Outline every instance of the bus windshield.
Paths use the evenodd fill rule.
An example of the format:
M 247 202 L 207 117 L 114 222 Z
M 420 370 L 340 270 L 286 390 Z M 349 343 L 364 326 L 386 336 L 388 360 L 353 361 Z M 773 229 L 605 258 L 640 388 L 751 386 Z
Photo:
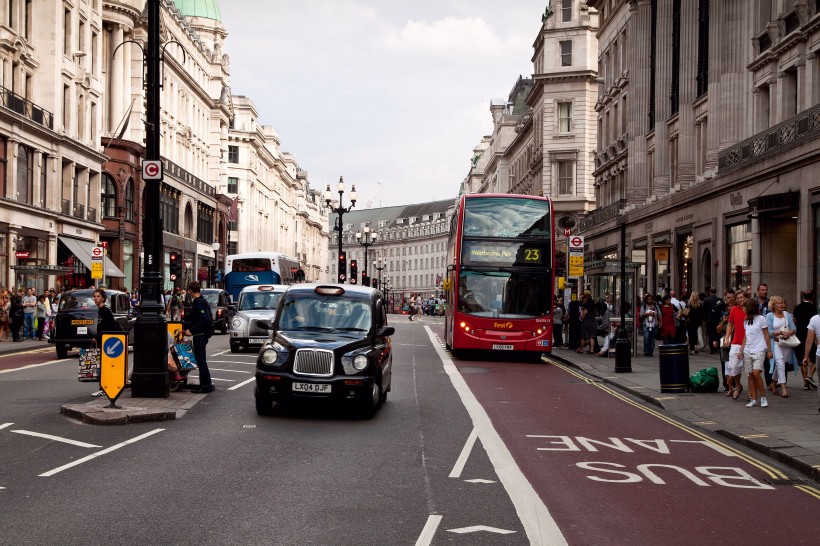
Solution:
M 515 237 L 550 238 L 550 202 L 515 198 L 500 197 L 484 199 L 467 199 L 465 203 L 463 226 L 463 237 Z
M 233 260 L 231 268 L 232 272 L 252 272 L 269 271 L 272 269 L 271 264 L 271 259 L 267 258 L 239 258 Z
M 539 317 L 550 315 L 549 290 L 550 277 L 548 271 L 484 271 L 462 270 L 459 277 L 458 304 L 458 311 L 471 315 L 485 317 L 515 319 Z

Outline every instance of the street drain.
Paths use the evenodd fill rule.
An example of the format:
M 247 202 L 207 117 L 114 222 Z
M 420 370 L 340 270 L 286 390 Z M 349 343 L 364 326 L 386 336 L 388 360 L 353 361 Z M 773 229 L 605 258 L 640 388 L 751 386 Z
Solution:
M 467 366 L 463 367 L 459 367 L 459 372 L 463 374 L 474 374 L 489 373 L 493 373 L 493 369 L 482 367 L 474 367 Z

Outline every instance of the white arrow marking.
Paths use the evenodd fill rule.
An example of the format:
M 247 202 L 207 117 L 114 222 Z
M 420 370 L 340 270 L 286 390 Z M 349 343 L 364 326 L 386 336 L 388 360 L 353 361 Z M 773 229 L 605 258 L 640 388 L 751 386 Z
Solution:
M 236 390 L 250 383 L 255 382 L 255 377 L 253 377 L 229 388 L 226 390 Z
M 496 483 L 496 482 L 492 480 L 482 479 L 469 479 L 464 481 L 471 483 L 478 483 L 487 484 Z
M 99 448 L 103 446 L 101 446 L 68 439 L 47 434 L 39 433 L 23 430 L 12 430 L 11 432 L 17 433 L 34 437 L 37 437 L 51 440 L 65 443 L 81 447 L 90 448 Z
M 165 429 L 156 429 L 154 430 L 100 451 L 96 452 L 92 454 L 62 466 L 39 475 L 39 477 L 49 477 L 65 470 L 86 462 L 93 459 L 119 449 L 123 447 L 146 438 L 164 430 Z
M 473 428 L 451 472 L 448 477 L 453 478 L 459 478 L 473 448 L 475 442 L 478 436 L 478 432 L 476 428 Z
M 119 349 L 122 344 L 121 340 L 116 340 L 112 345 L 111 343 L 106 351 L 107 356 L 112 356 Z
M 448 529 L 448 532 L 452 532 L 460 534 L 472 533 L 477 532 L 483 531 L 490 532 L 498 534 L 511 534 L 517 532 L 515 531 L 497 528 L 481 525 L 467 527 L 455 529 Z
M 2 423 L 4 424 L 0 424 L 0 429 L 3 429 L 8 427 L 14 424 L 12 423 Z

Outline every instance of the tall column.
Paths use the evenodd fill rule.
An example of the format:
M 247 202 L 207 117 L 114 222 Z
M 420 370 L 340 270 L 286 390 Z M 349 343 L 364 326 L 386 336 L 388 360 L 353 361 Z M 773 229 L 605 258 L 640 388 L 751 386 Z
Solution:
M 122 47 L 123 59 L 123 82 L 122 102 L 123 112 L 127 112 L 132 102 L 132 89 L 134 88 L 132 84 L 132 52 L 133 44 L 129 44 Z M 139 122 L 139 117 L 134 118 L 134 112 L 132 108 L 131 119 L 128 126 L 129 128 L 136 127 Z M 132 35 L 124 35 L 124 39 L 131 39 Z
M 17 198 L 17 163 L 18 157 L 19 141 L 9 138 L 7 145 L 7 152 L 8 162 L 6 166 L 7 193 L 7 197 L 15 201 Z
M 111 68 L 109 72 L 111 81 L 111 96 L 109 97 L 110 111 L 110 115 L 109 119 L 110 123 L 109 132 L 116 132 L 122 120 L 123 114 L 123 79 L 124 73 L 123 66 L 125 53 L 124 51 L 125 47 L 121 47 L 117 49 L 123 42 L 123 28 L 120 24 L 115 24 L 112 34 L 111 49 L 112 53 L 116 48 L 116 54 L 109 60 Z
M 9 265 L 16 265 L 17 262 L 15 257 L 14 250 L 18 247 L 16 242 L 19 232 L 20 226 L 16 225 L 10 224 L 8 230 L 8 236 L 9 248 L 8 255 Z M 9 277 L 8 279 L 9 287 L 16 287 L 17 280 L 16 277 L 16 270 L 9 268 Z
M 806 55 L 806 66 L 805 80 L 802 82 L 806 90 L 806 96 L 807 100 L 806 105 L 807 108 L 816 104 L 820 103 L 820 61 L 816 52 L 811 52 Z
M 768 80 L 769 90 L 769 121 L 768 126 L 771 127 L 782 121 L 782 106 L 780 98 L 780 93 L 783 87 L 783 83 L 782 79 L 784 75 L 781 72 L 777 77 L 773 76 Z
M 648 113 L 650 72 L 649 59 L 646 53 L 649 49 L 650 40 L 651 10 L 650 0 L 629 0 L 629 18 L 627 24 L 627 68 L 630 75 L 629 92 L 627 96 L 628 105 L 627 128 L 629 142 L 628 163 L 628 183 L 630 200 L 640 203 L 648 199 L 650 183 L 648 176 L 646 135 L 649 127 Z
M 799 59 L 796 65 L 797 69 L 797 81 L 795 82 L 797 86 L 797 95 L 796 100 L 797 102 L 795 111 L 799 113 L 808 108 L 812 104 L 807 102 L 808 93 L 807 92 L 807 88 L 805 84 L 807 71 L 806 68 L 806 55 L 801 54 Z
M 668 195 L 671 189 L 670 170 L 671 164 L 667 121 L 671 115 L 670 94 L 672 80 L 671 76 L 672 56 L 672 24 L 673 20 L 672 5 L 672 0 L 658 0 L 655 56 L 656 60 L 655 67 L 655 176 L 654 184 L 655 193 L 659 195 Z
M 693 104 L 697 93 L 696 83 L 698 42 L 698 3 L 694 1 L 682 1 L 681 5 L 680 78 L 678 132 L 678 183 L 682 189 L 688 188 L 695 183 L 695 170 L 696 156 L 698 152 L 695 134 L 695 116 Z

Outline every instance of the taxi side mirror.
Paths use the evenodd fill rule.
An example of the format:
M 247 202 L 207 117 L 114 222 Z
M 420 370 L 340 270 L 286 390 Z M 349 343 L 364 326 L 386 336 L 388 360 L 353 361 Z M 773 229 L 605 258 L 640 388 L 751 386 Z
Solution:
M 380 328 L 379 332 L 379 336 L 387 337 L 391 336 L 395 334 L 395 328 L 391 326 L 384 326 Z

